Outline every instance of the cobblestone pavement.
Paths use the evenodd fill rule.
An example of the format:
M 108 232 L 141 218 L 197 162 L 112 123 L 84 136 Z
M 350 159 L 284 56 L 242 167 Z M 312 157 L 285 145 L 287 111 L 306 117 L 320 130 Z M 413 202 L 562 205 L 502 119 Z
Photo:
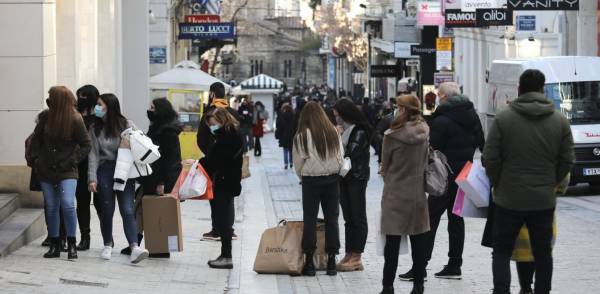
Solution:
M 373 170 L 367 191 L 369 234 L 364 260 L 365 272 L 340 273 L 332 278 L 321 272 L 315 277 L 290 277 L 286 275 L 257 275 L 252 269 L 261 234 L 265 228 L 274 227 L 281 218 L 302 219 L 299 181 L 293 171 L 283 169 L 281 150 L 270 134 L 263 139 L 263 157 L 257 158 L 251 157 L 251 177 L 244 181 L 243 195 L 237 199 L 236 231 L 241 239 L 233 242 L 234 270 L 210 270 L 205 262 L 219 254 L 219 242 L 199 242 L 201 234 L 210 229 L 210 212 L 206 201 L 189 201 L 182 203 L 182 220 L 184 232 L 184 251 L 172 254 L 171 260 L 148 260 L 136 266 L 129 264 L 128 259 L 117 252 L 126 244 L 118 211 L 114 217 L 115 253 L 111 262 L 99 259 L 101 245 L 98 222 L 94 212 L 92 218 L 92 250 L 80 253 L 78 261 L 68 261 L 64 252 L 59 260 L 48 260 L 41 257 L 45 249 L 40 246 L 41 239 L 0 260 L 0 293 L 137 293 L 246 293 L 277 294 L 356 293 L 360 294 L 379 293 L 384 258 L 376 254 L 375 233 L 376 216 L 383 186 L 382 180 Z M 559 231 L 555 252 L 554 293 L 600 293 L 597 284 L 600 279 L 600 197 L 587 195 L 600 193 L 585 187 L 576 187 L 571 194 L 577 197 L 562 197 L 559 202 L 557 216 Z M 441 269 L 446 262 L 448 238 L 444 220 L 440 226 L 433 258 L 428 268 L 430 278 L 426 285 L 426 293 L 491 293 L 492 283 L 490 250 L 479 245 L 485 221 L 477 219 L 467 219 L 463 274 L 463 279 L 459 281 L 433 279 L 433 273 Z M 410 268 L 410 256 L 402 255 L 397 273 L 402 273 Z M 396 280 L 396 293 L 409 293 L 412 284 Z M 516 274 L 513 269 L 513 293 L 517 293 Z M 340 215 L 340 228 L 343 253 L 343 219 Z
M 600 197 L 566 197 L 560 199 L 557 212 L 559 231 L 555 252 L 554 293 L 591 293 L 598 290 L 597 282 L 600 281 L 600 252 L 598 248 L 600 240 Z M 376 220 L 383 184 L 381 177 L 376 174 L 376 163 L 373 155 L 372 176 L 367 189 L 367 197 L 369 228 L 369 236 L 364 256 L 365 272 L 340 273 L 335 277 L 326 276 L 324 272 L 320 272 L 316 278 L 278 276 L 278 280 L 280 293 L 355 293 L 359 294 L 380 292 L 384 258 L 376 254 L 375 233 Z M 445 218 L 439 228 L 432 260 L 428 267 L 429 280 L 426 284 L 426 293 L 491 293 L 492 284 L 491 263 L 491 250 L 479 245 L 485 221 L 481 219 L 466 219 L 466 238 L 464 254 L 463 279 L 459 281 L 444 280 L 433 278 L 433 274 L 441 269 L 447 261 L 448 239 L 447 229 Z M 253 166 L 260 165 L 265 174 L 275 214 L 275 219 L 268 225 L 273 226 L 275 220 L 286 218 L 302 219 L 301 190 L 298 179 L 292 170 L 284 170 L 281 151 L 272 137 L 266 137 L 262 145 L 265 146 L 260 161 L 253 162 Z M 398 273 L 402 273 L 410 268 L 411 262 L 409 255 L 402 255 L 400 259 Z M 395 284 L 397 293 L 409 293 L 412 284 L 396 280 Z M 580 196 L 591 193 L 587 187 L 577 188 L 573 194 Z M 513 268 L 513 294 L 518 292 L 516 273 Z M 343 219 L 340 212 L 340 228 L 343 253 Z

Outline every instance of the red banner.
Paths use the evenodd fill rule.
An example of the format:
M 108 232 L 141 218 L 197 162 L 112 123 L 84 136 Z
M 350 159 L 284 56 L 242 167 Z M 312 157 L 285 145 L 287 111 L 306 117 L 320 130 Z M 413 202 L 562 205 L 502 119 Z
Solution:
M 197 24 L 202 23 L 217 23 L 221 22 L 220 17 L 219 15 L 208 15 L 204 14 L 202 15 L 186 15 L 185 18 L 185 22 L 188 23 L 193 23 Z

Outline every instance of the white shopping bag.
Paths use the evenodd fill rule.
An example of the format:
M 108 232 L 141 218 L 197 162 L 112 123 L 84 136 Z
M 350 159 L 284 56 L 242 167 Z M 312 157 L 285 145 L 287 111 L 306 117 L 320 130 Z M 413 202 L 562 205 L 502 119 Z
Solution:
M 456 182 L 459 187 L 464 191 L 465 195 L 475 206 L 480 207 L 489 207 L 490 183 L 485 170 L 480 160 L 474 160 L 468 175 L 464 178 L 457 178 Z
M 198 166 L 199 162 L 195 161 L 192 165 L 183 183 L 179 189 L 179 199 L 183 200 L 201 196 L 205 194 L 207 187 L 208 180 L 203 173 L 199 170 Z
M 378 256 L 384 256 L 385 247 L 386 241 L 386 235 L 382 234 L 380 229 L 381 227 L 380 223 L 381 219 L 381 213 L 379 210 L 377 213 L 377 217 L 378 221 L 377 224 L 376 245 L 376 252 Z M 409 241 L 408 243 L 409 236 L 401 236 L 400 250 L 399 254 L 404 255 L 409 254 Z

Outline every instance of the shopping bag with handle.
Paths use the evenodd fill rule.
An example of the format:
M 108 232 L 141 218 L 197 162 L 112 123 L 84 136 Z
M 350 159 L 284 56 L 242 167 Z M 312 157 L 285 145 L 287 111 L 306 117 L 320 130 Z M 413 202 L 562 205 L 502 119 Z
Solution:
M 483 208 L 475 206 L 470 199 L 465 196 L 465 192 L 460 188 L 458 188 L 453 208 L 452 212 L 456 215 L 461 217 L 470 218 L 487 218 L 487 208 Z
M 183 200 L 191 199 L 202 200 L 213 200 L 213 191 L 212 182 L 206 171 L 198 161 L 194 161 L 194 162 L 189 169 L 183 168 L 171 193 L 174 197 Z
M 463 169 L 464 172 L 467 167 L 469 171 L 464 174 L 461 171 L 461 173 L 455 182 L 464 192 L 466 197 L 471 200 L 473 204 L 478 207 L 489 207 L 490 183 L 485 170 L 480 160 L 475 160 L 473 163 L 469 162 Z
M 267 229 L 263 232 L 258 250 L 253 267 L 254 271 L 260 274 L 281 274 L 300 275 L 302 268 L 304 264 L 301 244 L 303 229 L 303 222 L 299 221 L 290 221 L 282 220 L 276 227 Z

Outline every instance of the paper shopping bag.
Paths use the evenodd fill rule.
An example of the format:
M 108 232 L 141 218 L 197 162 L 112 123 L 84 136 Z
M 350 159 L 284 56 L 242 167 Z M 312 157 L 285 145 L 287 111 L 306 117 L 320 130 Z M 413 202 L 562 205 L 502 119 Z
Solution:
M 304 264 L 301 244 L 303 228 L 303 222 L 299 221 L 288 221 L 282 220 L 277 227 L 267 229 L 263 232 L 254 264 L 254 271 L 260 274 L 283 274 L 300 275 L 302 268 Z
M 477 207 L 489 207 L 490 183 L 485 170 L 480 160 L 475 160 L 470 166 L 468 173 L 466 176 L 461 172 L 461 178 L 457 178 L 456 181 L 457 185 L 464 191 L 466 197 Z
M 475 206 L 471 200 L 465 196 L 465 192 L 460 188 L 458 188 L 452 212 L 456 215 L 461 217 L 470 218 L 487 218 L 487 208 L 482 208 Z

